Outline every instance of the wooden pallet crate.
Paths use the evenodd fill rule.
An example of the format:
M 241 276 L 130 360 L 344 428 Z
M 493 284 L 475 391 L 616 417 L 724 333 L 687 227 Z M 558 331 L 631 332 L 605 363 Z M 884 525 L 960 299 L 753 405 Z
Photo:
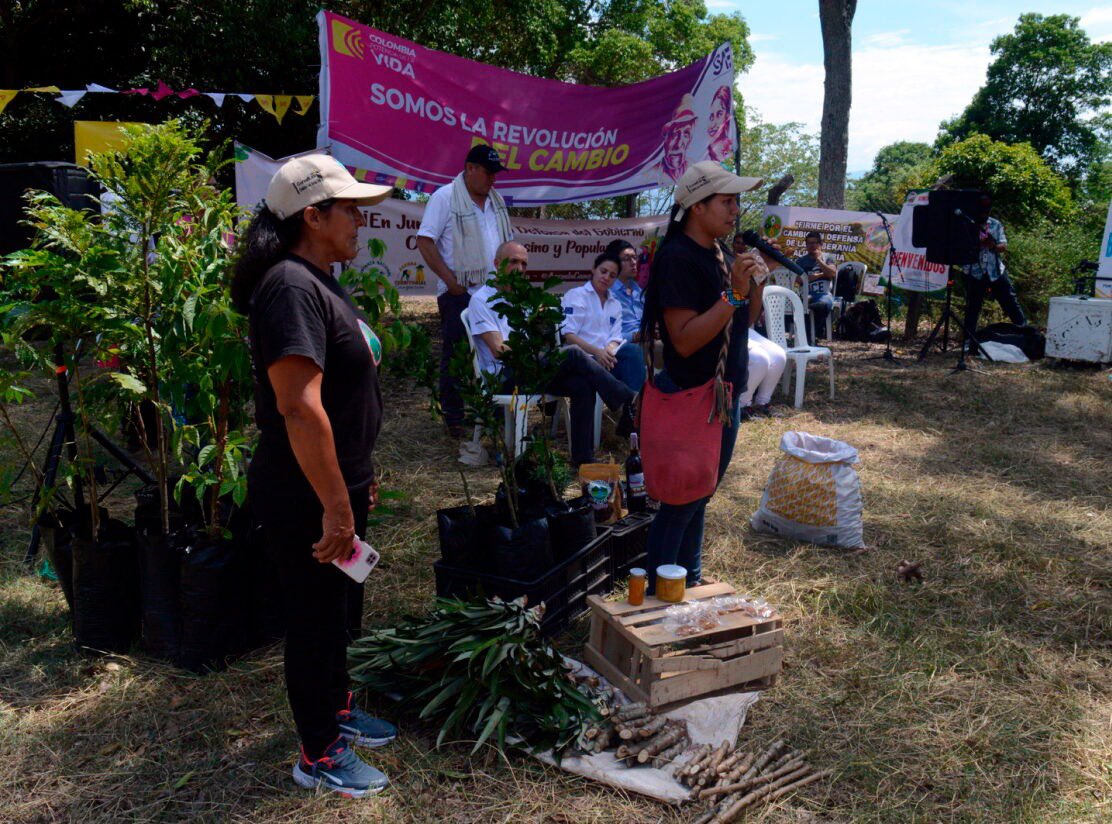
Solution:
M 754 618 L 739 611 L 723 614 L 717 627 L 681 637 L 664 628 L 665 609 L 673 605 L 648 596 L 638 607 L 590 595 L 591 629 L 584 656 L 587 663 L 632 699 L 656 708 L 722 693 L 765 689 L 775 684 L 783 659 L 783 633 L 781 617 Z M 703 601 L 736 592 L 725 583 L 714 583 L 687 589 L 686 601 Z

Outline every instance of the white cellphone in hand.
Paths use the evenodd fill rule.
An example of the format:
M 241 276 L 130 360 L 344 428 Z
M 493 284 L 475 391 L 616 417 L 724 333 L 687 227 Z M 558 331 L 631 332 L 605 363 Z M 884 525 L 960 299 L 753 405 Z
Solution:
M 363 583 L 377 564 L 380 558 L 379 553 L 367 543 L 356 537 L 353 542 L 353 552 L 346 560 L 336 559 L 331 562 L 357 583 Z

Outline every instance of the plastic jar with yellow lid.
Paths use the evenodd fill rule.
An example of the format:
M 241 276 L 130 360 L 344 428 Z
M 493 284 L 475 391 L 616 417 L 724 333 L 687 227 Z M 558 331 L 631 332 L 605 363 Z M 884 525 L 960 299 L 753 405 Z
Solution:
M 685 595 L 687 571 L 684 567 L 677 565 L 662 565 L 656 568 L 656 597 L 662 601 L 677 603 L 684 600 Z

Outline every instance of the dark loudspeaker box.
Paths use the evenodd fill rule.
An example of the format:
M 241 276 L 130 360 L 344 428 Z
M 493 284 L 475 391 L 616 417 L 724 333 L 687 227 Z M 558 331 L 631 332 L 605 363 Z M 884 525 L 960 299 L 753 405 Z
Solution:
M 980 201 L 984 193 L 977 190 L 936 190 L 929 193 L 928 205 L 916 206 L 913 211 L 912 242 L 916 248 L 925 248 L 927 261 L 945 264 L 963 264 L 976 262 L 979 256 L 979 228 L 975 223 L 975 218 L 980 208 Z
M 30 244 L 33 232 L 21 223 L 25 218 L 25 193 L 27 189 L 45 190 L 55 195 L 65 206 L 76 209 L 98 209 L 96 198 L 99 189 L 84 169 L 71 163 L 48 161 L 27 163 L 0 164 L 0 255 L 25 248 Z

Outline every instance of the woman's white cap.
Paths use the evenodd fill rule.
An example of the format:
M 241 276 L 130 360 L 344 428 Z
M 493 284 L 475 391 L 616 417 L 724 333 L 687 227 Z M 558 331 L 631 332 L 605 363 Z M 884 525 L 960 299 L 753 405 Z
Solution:
M 675 203 L 682 207 L 674 219 L 679 220 L 687 209 L 711 195 L 720 194 L 736 194 L 753 190 L 762 185 L 764 179 L 749 177 L 740 177 L 728 171 L 715 161 L 705 160 L 691 165 L 677 182 L 674 192 Z
M 282 221 L 306 207 L 328 199 L 352 199 L 359 205 L 372 205 L 386 199 L 392 191 L 391 186 L 362 183 L 356 180 L 338 160 L 326 154 L 314 154 L 291 159 L 282 165 L 269 184 L 265 199 L 265 206 Z

